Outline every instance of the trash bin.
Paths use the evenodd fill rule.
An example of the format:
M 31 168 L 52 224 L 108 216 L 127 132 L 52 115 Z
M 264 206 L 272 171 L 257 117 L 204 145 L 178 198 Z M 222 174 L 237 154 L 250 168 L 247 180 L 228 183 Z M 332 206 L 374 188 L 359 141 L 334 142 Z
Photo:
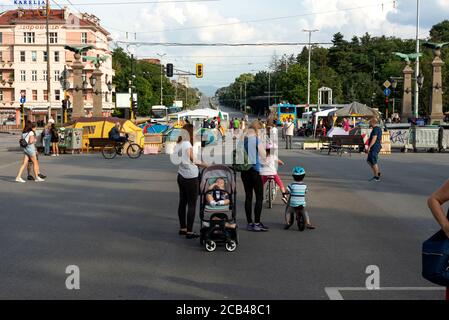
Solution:
M 421 127 L 417 126 L 413 126 L 411 130 L 411 138 L 414 151 L 416 151 L 419 149 L 434 150 L 438 150 L 439 148 L 438 142 L 439 138 L 439 126 L 425 126 Z
M 440 152 L 449 149 L 449 125 L 442 125 L 444 126 L 440 126 L 439 133 L 439 150 Z
M 58 145 L 61 151 L 65 153 L 68 151 L 72 151 L 72 154 L 76 152 L 81 152 L 83 140 L 83 129 L 67 128 L 61 127 L 58 132 L 59 137 L 59 141 Z

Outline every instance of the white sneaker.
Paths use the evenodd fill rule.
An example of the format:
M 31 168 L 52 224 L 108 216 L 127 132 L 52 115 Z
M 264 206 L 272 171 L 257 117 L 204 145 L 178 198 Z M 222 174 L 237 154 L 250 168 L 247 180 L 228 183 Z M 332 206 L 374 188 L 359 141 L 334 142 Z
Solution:
M 45 180 L 39 177 L 38 177 L 34 180 L 37 182 L 45 182 Z
M 57 154 L 57 157 L 61 156 L 59 155 L 61 154 Z
M 26 183 L 26 181 L 20 177 L 18 178 L 16 178 L 15 181 L 19 183 Z
M 56 154 L 52 154 L 52 157 L 56 157 L 57 155 Z

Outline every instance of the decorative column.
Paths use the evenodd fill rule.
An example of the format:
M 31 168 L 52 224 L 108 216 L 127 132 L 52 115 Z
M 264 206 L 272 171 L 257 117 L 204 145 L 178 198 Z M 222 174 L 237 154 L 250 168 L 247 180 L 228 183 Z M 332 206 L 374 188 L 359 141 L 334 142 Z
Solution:
M 444 119 L 443 108 L 442 93 L 443 95 L 442 76 L 442 66 L 445 64 L 441 58 L 441 50 L 442 49 L 438 48 L 434 50 L 435 57 L 432 63 L 433 69 L 432 96 L 431 109 L 431 125 L 435 122 L 441 123 Z
M 413 117 L 412 102 L 412 75 L 414 72 L 410 65 L 410 61 L 407 61 L 407 64 L 403 71 L 404 79 L 403 105 L 402 110 L 402 122 L 407 123 L 408 123 L 408 119 Z
M 103 98 L 102 87 L 102 76 L 103 74 L 99 67 L 100 67 L 100 64 L 98 63 L 95 70 L 93 71 L 92 76 L 95 80 L 96 79 L 93 92 L 93 117 L 102 117 L 103 115 L 103 111 L 102 102 Z
M 80 62 L 81 57 L 81 53 L 75 53 L 75 60 L 72 65 L 73 73 L 74 84 L 73 97 L 73 106 L 72 119 L 80 118 L 85 116 L 84 107 L 83 83 L 82 75 L 84 67 L 81 61 Z

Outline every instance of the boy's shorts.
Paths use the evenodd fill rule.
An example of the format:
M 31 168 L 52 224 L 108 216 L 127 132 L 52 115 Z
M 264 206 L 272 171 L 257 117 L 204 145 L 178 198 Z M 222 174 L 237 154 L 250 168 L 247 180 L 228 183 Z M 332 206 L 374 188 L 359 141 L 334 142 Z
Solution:
M 371 150 L 368 155 L 367 162 L 373 166 L 378 164 L 378 159 L 380 151 L 375 150 Z

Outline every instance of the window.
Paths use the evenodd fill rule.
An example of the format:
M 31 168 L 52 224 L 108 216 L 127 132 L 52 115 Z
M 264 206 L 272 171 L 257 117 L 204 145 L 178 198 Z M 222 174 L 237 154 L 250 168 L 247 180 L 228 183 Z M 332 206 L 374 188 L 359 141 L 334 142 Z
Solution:
M 3 74 L 4 73 L 0 72 L 0 81 L 3 81 Z
M 0 44 L 4 43 L 3 42 L 3 34 L 4 33 L 0 32 Z
M 24 51 L 20 51 L 20 60 L 21 62 L 25 62 L 26 60 L 26 52 Z
M 60 76 L 60 72 L 59 70 L 55 70 L 54 73 L 54 81 L 59 81 Z
M 37 98 L 38 93 L 37 95 L 37 90 L 32 90 L 32 99 L 33 101 L 37 101 L 38 97 Z
M 107 92 L 105 94 L 105 102 L 109 102 L 109 96 Z
M 37 52 L 36 51 L 32 51 L 31 53 L 32 57 L 32 62 L 37 62 Z
M 3 96 L 3 90 L 0 90 L 0 101 L 3 101 L 4 97 Z
M 86 71 L 83 70 L 82 77 L 82 82 L 83 82 L 87 81 L 87 78 Z
M 48 56 L 47 52 L 45 50 L 43 53 L 43 58 L 44 62 L 47 62 Z
M 24 43 L 29 44 L 34 44 L 35 42 L 35 33 L 33 32 L 24 32 Z
M 88 33 L 84 32 L 82 33 L 81 34 L 81 43 L 83 44 L 87 44 L 87 34 Z
M 0 61 L 4 62 L 3 61 L 3 58 L 2 51 L 0 51 Z
M 54 54 L 54 60 L 55 62 L 59 62 L 60 60 L 60 56 L 59 51 L 55 51 Z
M 58 42 L 58 34 L 54 32 L 50 32 L 49 35 L 50 40 L 50 44 L 57 44 Z
M 25 70 L 21 70 L 20 73 L 20 78 L 22 82 L 26 82 L 26 72 Z
M 56 101 L 60 101 L 61 96 L 60 95 L 61 91 L 58 89 L 59 90 L 55 90 L 55 99 Z
M 26 90 L 21 90 L 20 93 L 20 97 L 25 97 L 26 99 Z
M 47 81 L 48 76 L 47 71 L 48 70 L 43 70 L 43 81 Z
M 38 80 L 37 72 L 38 71 L 34 70 L 32 72 L 32 80 L 33 82 L 37 82 Z
M 45 102 L 46 101 L 48 101 L 48 94 L 47 90 L 43 90 L 43 94 Z

